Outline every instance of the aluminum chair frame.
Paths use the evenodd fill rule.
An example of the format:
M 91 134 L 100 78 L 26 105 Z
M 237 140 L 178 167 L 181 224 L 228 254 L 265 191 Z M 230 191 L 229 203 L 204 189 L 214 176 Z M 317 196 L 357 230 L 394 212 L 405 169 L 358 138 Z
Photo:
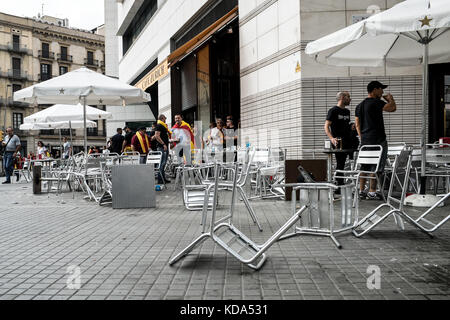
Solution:
M 434 144 L 432 145 L 427 145 L 433 149 L 427 150 L 427 164 L 429 164 L 426 174 L 427 177 L 442 177 L 446 178 L 448 183 L 450 176 L 450 144 Z M 432 233 L 436 231 L 450 219 L 450 213 L 438 223 L 431 222 L 428 217 L 434 210 L 444 204 L 450 197 L 450 192 L 448 184 L 447 186 L 447 192 L 437 203 L 422 214 L 419 218 L 415 220 L 426 232 Z
M 220 184 L 220 188 L 228 190 L 233 190 L 236 188 L 241 198 L 244 203 L 247 210 L 253 221 L 258 227 L 261 232 L 263 231 L 262 227 L 252 206 L 251 205 L 250 200 L 244 190 L 244 186 L 245 186 L 248 179 L 252 164 L 252 160 L 256 153 L 256 149 L 247 149 L 247 155 L 244 157 L 248 160 L 246 163 L 242 164 L 237 163 L 230 166 L 229 164 L 222 164 L 221 168 L 224 170 L 236 170 L 236 173 L 233 173 L 236 179 L 236 185 L 231 181 L 222 181 Z M 202 221 L 202 225 L 205 226 L 207 217 L 207 209 L 205 205 L 203 206 Z M 231 216 L 234 209 L 234 203 L 230 210 Z M 207 181 L 203 181 L 203 183 L 211 185 L 212 183 Z M 233 165 L 237 165 L 236 169 L 233 169 Z M 223 220 L 227 220 L 226 216 Z
M 404 211 L 404 206 L 409 180 L 409 176 L 411 171 L 412 155 L 413 148 L 407 145 L 396 159 L 394 167 L 391 174 L 391 179 L 388 195 L 386 202 L 379 206 L 360 220 L 358 224 L 354 227 L 353 232 L 354 235 L 359 238 L 371 231 L 389 217 L 393 216 L 397 226 L 400 230 L 404 230 L 404 226 L 403 219 L 431 237 L 433 236 L 428 232 Z M 393 192 L 395 184 L 397 181 L 396 177 L 402 172 L 404 173 L 404 178 L 401 184 L 402 190 L 400 199 L 393 197 Z M 382 215 L 383 216 L 378 215 L 384 208 L 388 208 L 388 212 Z M 358 229 L 363 229 L 359 233 Z
M 299 235 L 308 235 L 329 237 L 339 250 L 343 247 L 336 238 L 336 234 L 352 231 L 354 227 L 358 222 L 359 212 L 359 205 L 353 206 L 352 193 L 354 186 L 353 184 L 338 186 L 328 183 L 299 183 L 295 184 L 284 184 L 278 185 L 283 188 L 293 187 L 292 204 L 296 209 L 297 203 L 297 190 L 300 190 L 300 206 L 306 205 L 307 209 L 303 214 L 300 220 L 300 225 L 294 226 L 293 232 L 280 237 L 279 241 Z M 333 199 L 335 190 L 340 190 L 342 198 L 341 201 L 340 212 L 336 212 Z M 335 221 L 337 214 L 340 216 L 340 226 L 336 226 Z
M 233 210 L 236 199 L 238 176 L 238 163 L 234 169 L 234 175 L 231 202 L 231 213 L 226 222 L 221 219 L 216 221 L 216 214 L 217 202 L 215 201 L 212 209 L 209 232 L 204 233 L 190 244 L 178 254 L 170 260 L 169 264 L 172 265 L 187 255 L 204 241 L 209 238 L 242 263 L 255 270 L 259 270 L 264 264 L 267 258 L 265 252 L 290 228 L 299 220 L 302 213 L 306 210 L 306 206 L 297 211 L 294 209 L 294 213 L 292 217 L 262 245 L 258 245 L 241 232 L 237 227 L 233 225 Z M 215 164 L 215 182 L 208 187 L 208 193 L 213 190 L 214 199 L 217 199 L 219 188 L 219 164 Z
M 362 146 L 359 151 L 355 166 L 355 170 L 336 170 L 334 176 L 334 180 L 338 179 L 351 180 L 354 184 L 355 187 L 354 206 L 356 206 L 356 199 L 359 198 L 360 180 L 362 178 L 369 180 L 376 180 L 379 186 L 381 186 L 379 174 L 379 168 L 383 151 L 383 147 L 380 145 L 368 145 L 366 146 Z M 375 171 L 369 171 L 361 170 L 362 165 L 376 165 Z M 384 200 L 385 200 L 383 193 L 381 193 Z

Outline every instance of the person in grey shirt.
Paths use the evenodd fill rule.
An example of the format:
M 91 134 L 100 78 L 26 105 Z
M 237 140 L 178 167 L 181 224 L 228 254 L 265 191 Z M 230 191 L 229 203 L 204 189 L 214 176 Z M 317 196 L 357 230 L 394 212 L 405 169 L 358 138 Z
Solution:
M 65 160 L 69 159 L 72 154 L 72 147 L 70 143 L 67 138 L 68 137 L 64 137 L 63 140 L 64 144 L 63 145 L 63 159 Z
M 6 135 L 2 144 L 5 148 L 3 159 L 3 167 L 5 168 L 6 180 L 1 184 L 11 184 L 11 176 L 13 173 L 14 169 L 13 165 L 14 159 L 21 148 L 20 138 L 16 134 L 15 136 L 13 130 L 10 126 L 6 131 L 7 135 Z

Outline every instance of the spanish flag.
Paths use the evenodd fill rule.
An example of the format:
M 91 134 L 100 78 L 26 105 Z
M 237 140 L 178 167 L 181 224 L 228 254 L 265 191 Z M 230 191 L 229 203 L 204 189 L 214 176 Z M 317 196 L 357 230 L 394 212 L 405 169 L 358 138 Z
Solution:
M 144 134 L 144 138 L 139 131 L 138 133 L 137 131 L 136 135 L 140 143 L 140 144 L 142 151 L 143 154 L 148 154 L 150 150 L 150 143 L 147 134 Z M 145 137 L 145 142 L 144 140 Z
M 178 123 L 175 124 L 172 129 L 182 129 L 189 133 L 190 138 L 191 142 L 191 150 L 195 149 L 194 144 L 195 141 L 194 136 L 192 129 L 189 124 L 184 121 L 183 120 L 181 125 L 178 125 Z M 176 146 L 176 143 L 173 144 Z

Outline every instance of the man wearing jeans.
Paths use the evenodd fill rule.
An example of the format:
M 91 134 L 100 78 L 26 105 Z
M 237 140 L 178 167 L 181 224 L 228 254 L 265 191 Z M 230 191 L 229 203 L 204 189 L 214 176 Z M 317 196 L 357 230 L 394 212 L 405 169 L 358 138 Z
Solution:
M 167 118 L 163 115 L 160 115 L 155 129 L 155 133 L 154 138 L 158 144 L 158 151 L 162 153 L 162 156 L 160 166 L 160 171 L 158 175 L 158 183 L 161 184 L 171 182 L 166 179 L 165 174 L 165 167 L 168 159 L 169 149 L 169 136 L 170 132 L 166 123 Z
M 21 145 L 19 137 L 13 133 L 13 129 L 11 127 L 6 130 L 7 134 L 4 139 L 2 143 L 5 148 L 5 152 L 3 158 L 3 166 L 5 169 L 6 176 L 6 180 L 1 184 L 11 184 L 11 176 L 13 173 L 14 169 L 13 165 L 15 157 L 20 150 L 21 149 Z

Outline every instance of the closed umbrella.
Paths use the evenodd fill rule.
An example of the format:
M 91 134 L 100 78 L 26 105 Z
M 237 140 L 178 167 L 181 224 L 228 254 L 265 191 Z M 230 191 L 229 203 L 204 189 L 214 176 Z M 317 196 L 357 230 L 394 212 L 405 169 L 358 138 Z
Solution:
M 448 0 L 407 0 L 387 10 L 372 16 L 365 20 L 352 25 L 308 44 L 305 51 L 309 55 L 313 56 L 316 61 L 336 66 L 397 67 L 423 65 L 422 138 L 421 136 L 422 159 L 422 175 L 425 175 L 426 145 L 426 130 L 428 95 L 428 64 L 450 62 L 450 6 Z

